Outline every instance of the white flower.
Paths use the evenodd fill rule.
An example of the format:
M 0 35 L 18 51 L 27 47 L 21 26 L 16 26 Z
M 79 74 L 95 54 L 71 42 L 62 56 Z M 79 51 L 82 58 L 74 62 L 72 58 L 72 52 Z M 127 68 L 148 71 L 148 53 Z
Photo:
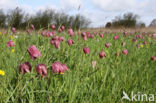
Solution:
M 18 38 L 18 36 L 15 36 L 13 37 Z

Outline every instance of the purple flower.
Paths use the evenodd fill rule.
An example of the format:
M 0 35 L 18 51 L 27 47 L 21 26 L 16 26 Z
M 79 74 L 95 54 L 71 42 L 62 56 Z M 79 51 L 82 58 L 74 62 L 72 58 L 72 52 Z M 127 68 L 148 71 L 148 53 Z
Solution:
M 114 35 L 114 40 L 120 39 L 119 38 L 119 36 L 117 34 L 115 37 Z
M 152 56 L 151 59 L 152 60 L 156 61 L 156 57 Z
M 145 45 L 148 43 L 145 41 L 142 43 Z
M 54 43 L 54 44 L 57 49 L 60 48 L 60 41 L 56 40 Z
M 30 26 L 33 31 L 35 28 L 33 24 L 30 25 Z
M 45 76 L 48 77 L 47 68 L 45 64 L 39 64 L 36 66 L 36 70 L 39 76 L 40 75 L 41 75 L 43 79 Z
M 50 41 L 50 42 L 53 46 L 54 44 L 57 49 L 60 48 L 60 42 L 61 42 L 63 38 L 61 39 L 60 37 L 60 41 L 58 36 L 54 36 Z
M 41 57 L 41 53 L 40 52 L 35 45 L 32 45 L 32 46 L 28 48 L 28 52 L 32 60 L 33 60 L 39 57 L 40 55 Z
M 138 40 L 135 38 L 133 38 L 132 41 L 135 42 Z
M 11 27 L 13 28 L 11 29 L 14 35 L 16 32 L 16 28 L 15 27 Z
M 128 50 L 126 49 L 125 49 L 121 52 L 126 55 L 128 54 Z
M 41 35 L 44 36 L 45 36 L 45 32 L 41 32 Z
M 86 41 L 87 40 L 87 36 L 84 36 L 83 39 L 84 40 Z
M 47 31 L 46 34 L 47 37 L 53 36 L 53 33 L 49 31 Z
M 61 42 L 64 41 L 64 37 L 60 37 L 57 39 Z
M 72 39 L 71 39 L 70 39 L 67 41 L 69 46 L 70 46 L 75 43 L 74 42 Z
M 102 50 L 99 54 L 99 56 L 102 60 L 103 57 L 106 57 L 106 55 Z
M 65 30 L 65 26 L 61 26 L 62 31 Z
M 106 43 L 105 46 L 107 48 L 111 47 L 110 46 L 110 43 Z
M 68 67 L 64 64 L 62 64 L 59 62 L 54 62 L 51 67 L 52 68 L 52 72 L 55 73 L 64 74 L 65 71 L 68 71 Z
M 85 37 L 86 35 L 85 31 L 84 33 L 83 31 L 81 34 L 82 37 Z M 88 31 L 87 35 L 91 35 L 90 34 Z
M 103 38 L 103 34 L 100 34 L 100 37 Z
M 52 24 L 51 27 L 51 29 L 55 30 L 55 28 L 56 28 L 54 24 Z
M 69 29 L 68 32 L 69 36 L 73 36 L 74 34 L 73 30 L 71 29 Z
M 8 45 L 8 47 L 14 47 L 15 45 L 13 41 L 11 40 L 7 43 Z
M 30 34 L 30 29 L 29 30 L 28 28 L 27 33 Z
M 60 29 L 59 27 L 58 32 L 61 33 L 62 31 L 61 27 Z
M 20 63 L 19 69 L 22 73 L 23 74 L 30 72 L 31 72 L 32 68 L 29 62 L 25 62 L 21 64 Z
M 84 53 L 86 54 L 90 54 L 90 50 L 89 47 L 84 47 L 86 48 L 83 48 Z
M 126 37 L 128 34 L 128 32 L 123 32 L 123 35 Z

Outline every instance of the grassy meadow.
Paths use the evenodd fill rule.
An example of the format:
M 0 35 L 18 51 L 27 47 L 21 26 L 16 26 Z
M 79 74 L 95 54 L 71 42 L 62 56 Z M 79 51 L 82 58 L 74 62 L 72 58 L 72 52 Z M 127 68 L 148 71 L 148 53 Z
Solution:
M 154 37 L 150 36 L 150 33 L 129 33 L 125 37 L 122 32 L 106 32 L 108 33 L 102 31 L 90 32 L 90 34 L 95 35 L 91 38 L 87 37 L 87 40 L 83 40 L 81 33 L 75 32 L 74 36 L 69 36 L 67 31 L 58 32 L 54 35 L 63 37 L 65 39 L 60 44 L 60 48 L 55 48 L 55 46 L 50 44 L 50 41 L 53 36 L 47 37 L 41 35 L 41 31 L 31 31 L 29 35 L 26 31 L 20 32 L 19 33 L 17 29 L 17 34 L 13 34 L 11 31 L 6 34 L 0 33 L 0 69 L 6 74 L 0 75 L 0 103 L 131 103 L 131 101 L 126 100 L 122 100 L 124 90 L 129 96 L 132 91 L 136 93 L 140 92 L 148 94 L 155 94 L 156 88 L 156 61 L 150 58 L 156 56 L 156 41 Z M 68 69 L 64 74 L 58 73 L 53 73 L 51 67 L 52 63 L 57 61 L 67 65 Z M 39 64 L 45 64 L 47 67 L 48 77 L 43 78 L 37 74 L 35 67 Z M 35 45 L 42 55 L 34 60 L 29 57 L 28 48 L 33 45 Z M 32 71 L 24 74 L 21 73 L 19 67 L 22 62 L 29 62 L 32 67 Z M 90 54 L 85 54 L 83 50 L 84 47 L 89 47 L 90 51 Z M 8 47 L 7 42 L 11 40 L 14 42 L 15 46 L 11 47 Z M 72 39 L 75 43 L 70 46 L 68 45 L 67 40 Z M 99 54 L 102 50 L 106 56 L 102 58 L 99 57 Z M 128 50 L 128 54 L 124 54 L 122 50 Z M 116 34 L 119 38 L 117 40 L 113 39 Z M 110 46 L 108 48 L 104 45 L 109 42 Z M 137 38 L 135 37 L 141 34 L 142 38 Z M 99 36 L 103 33 L 103 38 Z M 131 40 L 136 38 L 136 42 Z M 120 55 L 115 54 L 120 52 Z M 96 61 L 96 64 L 91 64 Z M 141 101 L 137 103 L 142 103 Z M 121 44 L 124 42 L 124 45 Z

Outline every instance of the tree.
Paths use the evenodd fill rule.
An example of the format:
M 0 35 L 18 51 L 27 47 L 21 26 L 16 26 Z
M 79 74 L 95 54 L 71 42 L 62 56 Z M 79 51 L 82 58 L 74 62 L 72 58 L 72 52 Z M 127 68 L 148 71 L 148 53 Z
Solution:
M 29 21 L 30 23 L 34 24 L 35 28 L 35 29 L 39 29 L 42 28 L 46 29 L 48 28 L 48 24 L 55 24 L 58 29 L 61 25 L 63 25 L 67 28 L 69 28 L 78 29 L 87 27 L 90 23 L 90 21 L 88 19 L 81 15 L 72 16 L 65 14 L 67 13 L 61 12 L 55 12 L 55 11 L 51 9 L 46 9 L 48 10 L 42 11 L 37 12 L 35 16 L 31 17 Z
M 139 16 L 132 13 L 127 13 L 122 16 L 124 17 L 118 16 L 112 21 L 112 26 L 115 27 L 128 27 L 126 28 L 136 27 L 137 21 L 137 20 Z
M 136 25 L 136 27 L 143 28 L 147 27 L 146 26 L 145 23 L 141 22 L 138 22 Z
M 45 29 L 49 28 L 50 24 L 55 24 L 58 29 L 61 25 L 63 25 L 67 28 L 69 28 L 78 29 L 87 27 L 91 22 L 90 23 L 89 19 L 81 15 L 77 15 L 73 16 L 74 15 L 69 15 L 63 12 L 56 12 L 52 9 L 47 9 L 43 11 L 39 11 L 33 15 L 30 15 L 23 12 L 22 9 L 21 9 L 17 7 L 17 8 L 14 9 L 9 11 L 6 16 L 1 9 L 0 11 L 0 27 L 4 27 L 6 26 L 10 27 L 14 27 L 18 29 L 25 29 L 29 28 L 30 24 L 33 24 L 35 27 L 35 29 Z
M 88 27 L 89 24 L 91 23 L 90 20 L 89 20 L 83 16 L 79 14 L 75 16 L 72 22 L 71 28 L 72 27 L 74 29 L 79 29 L 83 28 Z
M 52 23 L 53 21 L 54 23 L 54 17 L 55 13 L 54 10 L 50 9 L 48 9 L 44 11 L 38 11 L 35 16 L 32 16 L 29 20 L 29 25 L 30 23 L 33 24 L 35 27 L 35 29 L 39 29 L 42 28 L 47 29 L 48 28 L 48 24 Z
M 62 12 L 57 12 L 54 17 L 54 22 L 57 28 L 58 28 L 62 25 L 66 26 L 67 28 L 69 26 L 68 22 L 69 18 L 70 17 L 66 14 Z
M 0 27 L 2 28 L 6 26 L 5 24 L 6 22 L 6 16 L 3 11 L 4 10 L 0 10 Z
M 21 25 L 23 21 L 24 14 L 22 10 L 23 9 L 21 9 L 17 7 L 16 9 L 10 11 L 8 15 L 8 24 L 13 27 L 20 28 Z
M 105 28 L 110 28 L 112 24 L 110 23 L 112 22 L 107 22 L 105 26 Z
M 150 24 L 149 26 L 152 27 L 156 27 L 156 19 L 153 19 Z

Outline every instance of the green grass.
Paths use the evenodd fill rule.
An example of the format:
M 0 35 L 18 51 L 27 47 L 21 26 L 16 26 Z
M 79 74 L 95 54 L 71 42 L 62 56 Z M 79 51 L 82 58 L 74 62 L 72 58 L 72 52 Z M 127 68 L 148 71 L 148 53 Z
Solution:
M 151 61 L 151 56 L 156 56 L 156 41 L 149 39 L 147 34 L 144 40 L 138 39 L 137 44 L 143 44 L 144 41 L 147 41 L 147 45 L 142 48 L 137 48 L 135 43 L 132 42 L 132 38 L 136 36 L 134 35 L 125 38 L 122 34 L 118 34 L 120 38 L 119 40 L 113 40 L 113 36 L 116 34 L 110 34 L 104 35 L 104 39 L 97 36 L 93 39 L 89 39 L 84 42 L 81 38 L 81 36 L 77 36 L 69 37 L 67 33 L 57 34 L 64 37 L 66 39 L 60 44 L 60 49 L 57 49 L 49 43 L 51 38 L 43 37 L 34 33 L 34 34 L 30 36 L 25 33 L 19 34 L 17 40 L 15 37 L 13 40 L 16 46 L 9 48 L 7 47 L 7 43 L 10 39 L 9 35 L 0 35 L 0 69 L 5 71 L 5 76 L 0 76 L 0 102 L 3 103 L 68 103 L 122 103 L 120 102 L 126 103 L 130 102 L 126 100 L 121 100 L 122 96 L 123 96 L 122 92 L 125 91 L 129 96 L 132 91 L 136 93 L 140 92 L 144 94 L 154 94 L 156 90 L 156 61 Z M 67 65 L 70 70 L 63 75 L 53 74 L 51 68 L 51 64 L 56 61 L 58 61 Z M 46 64 L 48 68 L 48 72 L 49 78 L 44 78 L 44 79 L 36 77 L 37 73 L 36 74 L 35 66 L 42 63 Z M 35 45 L 41 52 L 42 56 L 37 59 L 33 61 L 28 54 L 27 50 L 31 45 Z M 21 74 L 18 67 L 22 63 L 28 61 L 32 66 L 32 72 L 24 75 Z M 121 54 L 119 58 L 114 54 L 118 51 L 122 52 L 123 49 L 127 49 L 129 53 L 126 55 Z M 89 55 L 85 55 L 82 50 L 85 46 L 89 47 L 91 51 Z M 106 57 L 102 59 L 99 58 L 99 52 L 103 50 L 106 54 Z M 69 38 L 73 39 L 75 43 L 74 45 L 70 46 L 66 43 Z M 108 42 L 112 44 L 110 48 L 106 48 L 104 44 Z M 96 61 L 97 63 L 96 67 L 92 69 L 92 61 Z M 122 42 L 126 42 L 126 44 L 123 48 L 121 45 Z M 13 54 L 11 51 L 13 48 L 15 51 Z

